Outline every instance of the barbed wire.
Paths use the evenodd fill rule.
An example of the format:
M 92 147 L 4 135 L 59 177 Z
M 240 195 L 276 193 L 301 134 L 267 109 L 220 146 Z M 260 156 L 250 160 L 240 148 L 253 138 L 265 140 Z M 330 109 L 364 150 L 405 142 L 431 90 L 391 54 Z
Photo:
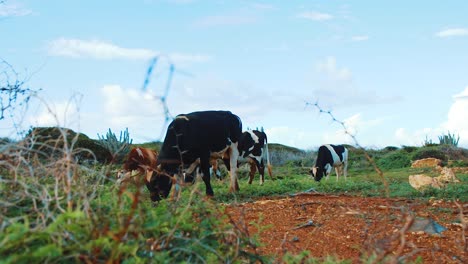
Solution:
M 389 195 L 390 197 L 389 184 L 384 175 L 382 171 L 377 165 L 373 158 L 369 155 L 365 149 L 358 141 L 356 135 L 350 132 L 345 122 L 340 120 L 334 116 L 331 110 L 325 110 L 320 106 L 318 102 L 312 103 L 306 101 L 305 103 L 305 107 L 312 106 L 316 108 L 320 114 L 325 114 L 329 116 L 331 118 L 332 122 L 338 123 L 343 128 L 345 135 L 348 135 L 353 141 L 355 146 L 363 151 L 366 158 L 380 177 L 384 185 L 385 189 L 385 194 L 388 199 Z
M 164 122 L 162 126 L 160 135 L 158 140 L 161 140 L 164 135 L 166 131 L 166 127 L 170 121 L 174 118 L 170 111 L 167 101 L 172 86 L 174 74 L 176 73 L 187 76 L 192 76 L 191 74 L 181 70 L 177 69 L 175 65 L 169 56 L 162 54 L 155 57 L 151 59 L 143 82 L 142 91 L 148 91 L 151 80 L 156 67 L 161 59 L 167 59 L 169 66 L 169 68 L 166 81 L 162 95 L 154 96 L 153 99 L 155 99 L 161 103 L 163 110 L 164 118 Z

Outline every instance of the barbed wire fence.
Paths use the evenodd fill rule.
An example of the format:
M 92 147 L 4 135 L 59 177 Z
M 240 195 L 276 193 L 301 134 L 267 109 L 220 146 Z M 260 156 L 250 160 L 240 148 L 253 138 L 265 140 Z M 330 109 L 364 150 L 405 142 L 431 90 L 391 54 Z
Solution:
M 328 116 L 333 122 L 339 124 L 342 128 L 344 133 L 351 138 L 355 146 L 363 151 L 365 157 L 377 173 L 384 184 L 385 192 L 387 199 L 390 195 L 389 185 L 382 171 L 377 165 L 375 161 L 368 153 L 362 145 L 358 142 L 356 135 L 351 132 L 346 125 L 346 123 L 335 117 L 331 110 L 324 110 L 318 102 L 313 103 L 305 102 L 305 106 L 308 107 L 313 106 L 320 114 L 324 114 Z
M 21 134 L 19 122 L 14 119 L 15 115 L 15 110 L 22 107 L 27 108 L 31 98 L 35 95 L 38 91 L 32 89 L 26 85 L 29 80 L 29 77 L 20 78 L 20 74 L 16 71 L 12 65 L 5 60 L 0 58 L 0 121 L 4 120 L 6 117 L 10 118 L 12 122 L 17 134 Z
M 150 60 L 145 76 L 141 90 L 144 92 L 150 92 L 150 84 L 153 78 L 155 78 L 155 70 L 162 60 L 166 60 L 168 64 L 168 70 L 166 80 L 161 94 L 154 96 L 151 98 L 159 102 L 162 106 L 164 122 L 162 126 L 159 138 L 160 142 L 163 137 L 166 131 L 165 129 L 170 121 L 172 121 L 174 117 L 171 112 L 167 102 L 173 83 L 174 75 L 177 74 L 184 76 L 192 77 L 192 74 L 177 68 L 175 64 L 169 56 L 163 54 L 154 57 Z M 157 87 L 153 87 L 154 91 L 158 90 Z

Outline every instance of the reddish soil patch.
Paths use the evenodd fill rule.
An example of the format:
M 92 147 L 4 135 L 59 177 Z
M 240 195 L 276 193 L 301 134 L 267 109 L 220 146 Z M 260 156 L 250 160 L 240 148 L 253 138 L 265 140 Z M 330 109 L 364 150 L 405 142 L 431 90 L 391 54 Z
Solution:
M 370 198 L 305 194 L 284 198 L 267 198 L 252 202 L 228 206 L 227 213 L 240 224 L 246 225 L 250 234 L 258 233 L 257 222 L 261 227 L 270 226 L 260 232 L 260 239 L 263 245 L 258 249 L 260 253 L 274 255 L 279 261 L 286 252 L 296 254 L 304 250 L 310 251 L 309 257 L 322 258 L 331 255 L 341 260 L 349 259 L 356 263 L 360 263 L 373 253 L 379 256 L 387 256 L 387 262 L 389 257 L 396 256 L 400 258 L 401 262 L 410 262 L 422 257 L 424 263 L 468 263 L 467 240 L 468 230 L 462 226 L 459 206 L 452 202 L 438 200 L 434 201 L 427 201 L 400 199 Z M 431 219 L 447 229 L 439 234 L 432 234 L 422 231 L 417 232 L 407 228 L 412 223 L 423 219 Z M 468 203 L 459 203 L 465 212 L 464 221 L 468 220 Z

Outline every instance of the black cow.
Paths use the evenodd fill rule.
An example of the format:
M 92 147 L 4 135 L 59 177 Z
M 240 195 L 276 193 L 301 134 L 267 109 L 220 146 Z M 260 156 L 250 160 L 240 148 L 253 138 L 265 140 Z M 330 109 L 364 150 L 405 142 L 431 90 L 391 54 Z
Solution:
M 331 172 L 332 168 L 334 168 L 337 175 L 337 182 L 340 175 L 340 170 L 343 169 L 344 171 L 345 181 L 347 177 L 348 154 L 348 150 L 342 145 L 327 145 L 323 145 L 319 147 L 317 159 L 314 167 L 309 171 L 316 181 L 320 181 L 324 175 L 328 179 Z
M 215 155 L 221 156 L 225 152 L 229 153 L 231 169 L 230 174 L 231 178 L 230 187 L 231 192 L 239 190 L 237 178 L 237 161 L 239 153 L 237 148 L 239 140 L 242 134 L 242 123 L 239 117 L 228 111 L 202 111 L 179 115 L 172 121 L 167 130 L 166 135 L 158 156 L 159 171 L 153 175 L 147 186 L 150 191 L 152 200 L 156 201 L 167 197 L 174 182 L 174 178 L 169 176 L 173 176 L 180 173 L 183 166 L 188 166 L 194 163 L 199 162 L 204 183 L 206 187 L 206 193 L 209 197 L 214 195 L 210 182 L 210 176 L 209 172 L 210 164 L 210 156 Z

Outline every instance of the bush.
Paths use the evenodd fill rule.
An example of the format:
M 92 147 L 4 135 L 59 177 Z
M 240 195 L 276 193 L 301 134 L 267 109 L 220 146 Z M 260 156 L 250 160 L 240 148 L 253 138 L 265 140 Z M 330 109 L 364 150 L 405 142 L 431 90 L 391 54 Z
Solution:
M 436 158 L 442 160 L 443 162 L 447 162 L 448 158 L 446 154 L 438 147 L 424 147 L 415 151 L 412 155 L 411 160 L 415 161 L 416 160 L 427 158 Z
M 89 160 L 96 160 L 103 163 L 112 161 L 112 156 L 108 150 L 96 143 L 96 141 L 89 138 L 87 135 L 79 133 L 79 134 L 72 130 L 67 128 L 53 127 L 37 127 L 29 130 L 25 138 L 26 145 L 33 150 L 39 158 L 47 158 L 64 156 L 64 151 L 68 151 L 72 153 L 75 158 L 80 161 Z
M 298 166 L 306 164 L 310 164 L 309 159 L 315 161 L 311 154 L 306 152 L 302 150 L 278 144 L 268 144 L 269 151 L 270 157 L 270 161 L 273 166 L 281 166 L 287 164 L 291 164 L 289 165 L 295 164 Z
M 192 188 L 192 192 L 184 192 L 180 201 L 165 200 L 153 207 L 149 202 L 148 193 L 139 191 L 134 185 L 125 190 L 106 183 L 104 174 L 90 167 L 77 164 L 74 160 L 64 160 L 61 156 L 30 160 L 24 159 L 14 172 L 5 172 L 0 178 L 0 203 L 3 207 L 0 211 L 0 263 L 185 263 L 259 263 L 272 262 L 256 251 L 259 245 L 255 234 L 247 232 L 247 221 L 237 222 L 227 216 L 222 206 L 208 199 L 200 199 L 204 196 L 196 184 Z
M 403 151 L 400 151 L 396 152 L 391 152 L 385 155 L 381 158 L 377 160 L 377 164 L 379 168 L 388 170 L 392 169 L 396 169 L 408 167 L 411 165 L 411 161 L 409 157 L 409 154 Z
M 402 146 L 402 150 L 406 151 L 407 153 L 411 153 L 417 150 L 418 148 L 419 147 L 411 146 Z
M 384 148 L 383 151 L 386 152 L 390 152 L 398 150 L 398 147 L 392 146 L 388 146 Z

